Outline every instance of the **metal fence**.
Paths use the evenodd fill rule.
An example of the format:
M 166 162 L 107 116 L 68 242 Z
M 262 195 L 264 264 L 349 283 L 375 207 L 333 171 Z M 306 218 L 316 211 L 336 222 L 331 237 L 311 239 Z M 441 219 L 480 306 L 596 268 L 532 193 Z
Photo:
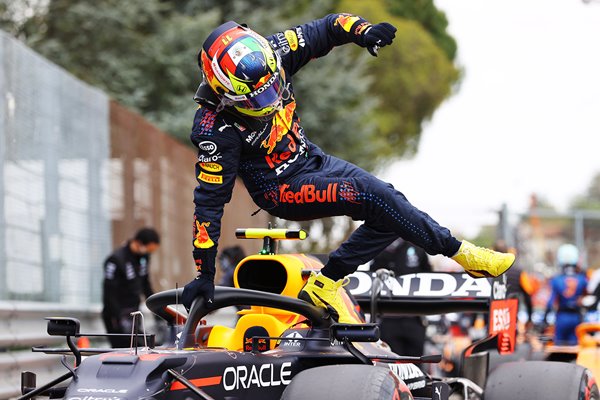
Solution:
M 80 81 L 38 55 L 16 40 L 0 32 L 0 189 L 0 300 L 33 300 L 77 304 L 98 302 L 100 290 L 97 283 L 102 271 L 95 267 L 99 259 L 111 248 L 110 222 L 106 195 L 107 179 L 106 174 L 109 151 L 109 103 L 106 94 Z
M 196 185 L 194 170 L 196 155 L 194 150 L 161 131 L 136 114 L 111 101 L 110 110 L 111 156 L 109 172 L 109 195 L 114 247 L 132 236 L 137 229 L 146 225 L 154 226 L 161 235 L 161 247 L 152 257 L 151 280 L 155 291 L 170 289 L 177 285 L 182 286 L 194 277 L 195 269 L 191 253 L 193 225 L 193 190 Z M 256 252 L 261 243 L 236 242 L 234 234 L 235 227 L 266 227 L 266 213 L 250 217 L 256 208 L 240 181 L 238 181 L 222 222 L 222 236 L 219 249 L 235 244 L 239 244 L 249 252 Z
M 183 285 L 193 277 L 195 269 L 191 255 L 195 151 L 162 132 L 138 115 L 113 102 L 102 92 L 87 85 L 38 55 L 18 41 L 0 31 L 0 322 L 0 399 L 18 396 L 20 370 L 33 369 L 46 381 L 56 376 L 57 360 L 28 350 L 27 346 L 56 343 L 45 333 L 43 316 L 78 316 L 90 331 L 102 332 L 100 319 L 103 261 L 108 254 L 143 226 L 154 226 L 161 233 L 161 246 L 153 256 L 151 278 L 156 291 Z M 257 251 L 261 244 L 248 241 L 235 243 L 235 227 L 265 227 L 268 219 L 266 213 L 250 216 L 256 208 L 239 180 L 222 222 L 221 249 L 238 243 L 249 253 Z M 192 115 L 195 107 L 190 93 L 190 104 Z
M 113 102 L 102 92 L 80 81 L 9 36 L 0 31 L 0 300 L 42 301 L 69 304 L 97 304 L 101 301 L 102 264 L 105 257 L 143 226 L 154 226 L 161 233 L 161 247 L 153 257 L 151 276 L 156 291 L 184 284 L 193 277 L 194 267 L 191 254 L 195 151 L 159 130 L 139 115 Z M 264 227 L 267 223 L 267 213 L 249 216 L 256 208 L 239 180 L 231 201 L 227 206 L 222 226 L 221 249 L 234 243 L 235 227 Z M 260 244 L 247 242 L 239 243 L 249 253 L 259 248 Z M 190 125 L 195 106 L 190 96 Z

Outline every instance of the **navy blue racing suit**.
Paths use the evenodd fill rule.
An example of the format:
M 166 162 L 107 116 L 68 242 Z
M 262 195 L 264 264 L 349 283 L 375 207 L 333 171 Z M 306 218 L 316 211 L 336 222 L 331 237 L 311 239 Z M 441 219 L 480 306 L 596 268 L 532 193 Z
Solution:
M 324 56 L 336 46 L 352 42 L 362 45 L 360 33 L 368 22 L 359 17 L 346 14 L 332 14 L 325 17 L 267 37 L 273 49 L 280 55 L 290 95 L 284 102 L 284 108 L 267 121 L 242 116 L 227 107 L 217 114 L 218 99 L 206 84 L 201 85 L 195 97 L 200 106 L 196 113 L 191 138 L 194 145 L 199 149 L 196 170 L 198 185 L 195 190 L 194 257 L 201 273 L 214 277 L 214 266 L 224 206 L 230 199 L 237 174 L 241 177 L 250 195 L 259 207 L 280 218 L 299 221 L 325 217 L 345 215 L 364 222 L 341 246 L 330 254 L 329 260 L 322 272 L 331 279 L 338 279 L 354 271 L 358 266 L 371 260 L 399 236 L 423 248 L 430 254 L 455 255 L 461 243 L 429 216 L 416 208 L 390 184 L 382 181 L 355 165 L 324 153 L 320 148 L 308 140 L 297 115 L 292 79 L 295 73 L 312 59 Z

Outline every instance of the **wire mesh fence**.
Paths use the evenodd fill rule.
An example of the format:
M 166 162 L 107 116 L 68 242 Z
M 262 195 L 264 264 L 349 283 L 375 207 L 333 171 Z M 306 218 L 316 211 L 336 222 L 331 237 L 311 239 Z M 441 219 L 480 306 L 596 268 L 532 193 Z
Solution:
M 81 82 L 7 35 L 0 32 L 0 130 L 1 134 L 0 149 L 1 158 L 0 173 L 0 299 L 37 300 L 71 303 L 97 301 L 100 289 L 95 284 L 102 271 L 91 267 L 111 246 L 110 223 L 107 205 L 102 196 L 108 182 L 103 172 L 106 168 L 109 152 L 108 98 L 104 93 Z
M 105 257 L 143 226 L 154 226 L 161 235 L 161 246 L 153 256 L 151 276 L 155 291 L 184 285 L 192 278 L 195 270 L 191 254 L 192 231 L 195 150 L 159 130 L 139 115 L 110 100 L 106 94 L 80 81 L 9 36 L 0 31 L 0 300 L 46 301 L 81 305 L 101 302 L 102 266 Z M 264 227 L 268 223 L 266 212 L 250 217 L 256 207 L 238 181 L 222 222 L 221 249 L 235 244 L 235 227 Z M 239 243 L 249 254 L 259 248 L 260 243 Z M 195 106 L 190 95 L 190 108 Z

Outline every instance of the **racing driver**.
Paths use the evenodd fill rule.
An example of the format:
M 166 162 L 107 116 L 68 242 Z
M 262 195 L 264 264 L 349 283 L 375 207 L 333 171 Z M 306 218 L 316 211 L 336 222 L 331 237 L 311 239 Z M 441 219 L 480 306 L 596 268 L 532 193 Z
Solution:
M 198 151 L 196 174 L 198 184 L 194 192 L 195 211 L 194 220 L 193 255 L 199 276 L 185 286 L 182 298 L 183 304 L 189 309 L 194 299 L 201 294 L 209 304 L 214 296 L 215 263 L 224 205 L 230 200 L 236 177 L 239 173 L 255 203 L 270 214 L 284 219 L 297 221 L 343 215 L 365 222 L 340 246 L 330 254 L 327 263 L 319 273 L 310 276 L 299 297 L 315 305 L 329 308 L 334 318 L 343 323 L 357 323 L 357 319 L 338 294 L 344 283 L 344 277 L 373 258 L 399 237 L 418 245 L 431 255 L 442 254 L 455 260 L 473 277 L 493 277 L 504 273 L 513 263 L 514 255 L 497 252 L 455 239 L 447 228 L 441 226 L 427 214 L 414 207 L 398 190 L 355 165 L 325 153 L 308 139 L 297 114 L 292 77 L 310 60 L 324 56 L 336 46 L 353 43 L 366 48 L 375 56 L 380 48 L 392 43 L 397 28 L 388 23 L 372 24 L 358 16 L 347 14 L 330 14 L 323 18 L 265 37 L 244 26 L 232 21 L 225 23 L 214 30 L 204 42 L 198 57 L 203 80 L 194 98 L 200 106 L 195 115 L 191 138 Z

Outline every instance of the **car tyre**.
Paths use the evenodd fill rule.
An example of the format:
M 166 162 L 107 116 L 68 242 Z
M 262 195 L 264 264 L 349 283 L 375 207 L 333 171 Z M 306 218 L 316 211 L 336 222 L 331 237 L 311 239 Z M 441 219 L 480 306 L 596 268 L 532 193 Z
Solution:
M 331 365 L 304 370 L 294 377 L 282 395 L 281 400 L 345 400 L 349 399 L 358 400 L 388 400 L 397 399 L 406 400 L 410 399 L 409 392 L 405 385 L 387 368 L 364 365 Z
M 485 400 L 504 400 L 508 399 L 517 400 L 542 399 L 579 400 L 599 400 L 600 396 L 596 383 L 589 370 L 574 364 L 558 362 L 537 361 L 529 362 L 509 362 L 498 366 L 488 377 L 485 390 Z

